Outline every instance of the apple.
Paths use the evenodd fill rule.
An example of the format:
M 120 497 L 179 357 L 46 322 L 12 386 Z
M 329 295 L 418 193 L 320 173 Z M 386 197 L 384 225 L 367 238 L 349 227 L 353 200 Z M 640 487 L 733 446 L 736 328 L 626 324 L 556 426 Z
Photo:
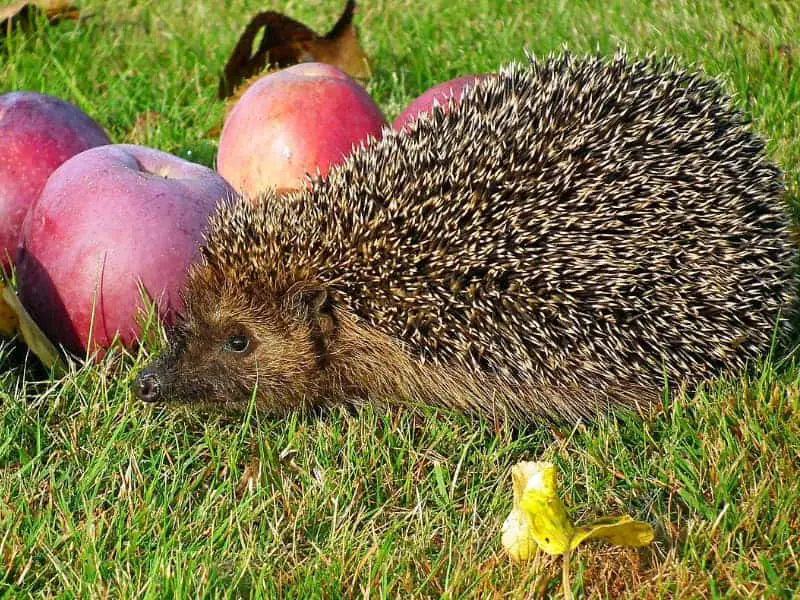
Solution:
M 442 107 L 443 112 L 448 112 L 451 107 L 451 99 L 455 106 L 460 102 L 465 90 L 491 75 L 467 75 L 438 84 L 429 89 L 410 103 L 398 116 L 391 125 L 395 131 L 407 130 L 411 123 L 421 115 L 430 113 L 435 103 Z
M 280 194 L 303 187 L 306 174 L 325 176 L 330 167 L 343 161 L 353 148 L 371 137 L 380 138 L 386 122 L 381 112 L 364 88 L 336 67 L 320 63 L 302 63 L 264 76 L 248 88 L 229 113 L 220 136 L 216 168 L 233 186 L 248 197 L 254 198 L 269 186 Z
M 77 355 L 98 350 L 101 356 L 117 334 L 127 348 L 135 346 L 140 331 L 136 321 L 142 307 L 139 282 L 156 305 L 160 317 L 168 324 L 182 305 L 178 293 L 190 264 L 199 257 L 199 245 L 207 220 L 219 203 L 236 194 L 217 172 L 155 149 L 132 145 L 107 145 L 85 151 L 62 164 L 51 176 L 24 221 L 20 245 L 16 258 L 18 283 L 21 302 L 49 338 Z
M 89 148 L 110 143 L 109 138 L 99 125 L 76 106 L 60 99 L 33 92 L 21 91 L 0 95 L 0 194 L 0 268 L 8 266 L 13 258 L 23 220 L 30 206 L 38 197 L 49 175 L 67 159 Z

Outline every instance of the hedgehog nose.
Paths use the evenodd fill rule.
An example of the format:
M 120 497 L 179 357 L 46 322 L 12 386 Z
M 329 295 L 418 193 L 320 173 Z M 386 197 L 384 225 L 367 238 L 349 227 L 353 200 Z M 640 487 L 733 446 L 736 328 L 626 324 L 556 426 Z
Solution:
M 160 383 L 158 378 L 154 373 L 145 371 L 140 374 L 135 381 L 135 391 L 138 398 L 143 401 L 148 402 L 154 402 L 158 400 L 160 396 Z

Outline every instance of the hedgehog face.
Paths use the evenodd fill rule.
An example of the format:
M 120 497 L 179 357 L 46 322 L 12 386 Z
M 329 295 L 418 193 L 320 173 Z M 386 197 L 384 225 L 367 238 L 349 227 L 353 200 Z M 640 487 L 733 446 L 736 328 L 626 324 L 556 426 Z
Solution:
M 136 392 L 140 399 L 150 402 L 210 403 L 219 406 L 242 406 L 255 397 L 259 407 L 269 412 L 282 413 L 315 398 L 321 373 L 321 338 L 325 328 L 313 315 L 318 314 L 327 295 L 319 289 L 299 286 L 287 294 L 254 299 L 251 291 L 247 294 L 224 288 L 209 292 L 208 287 L 199 295 L 195 289 L 186 299 L 186 310 L 168 335 L 170 349 L 140 373 L 136 380 Z

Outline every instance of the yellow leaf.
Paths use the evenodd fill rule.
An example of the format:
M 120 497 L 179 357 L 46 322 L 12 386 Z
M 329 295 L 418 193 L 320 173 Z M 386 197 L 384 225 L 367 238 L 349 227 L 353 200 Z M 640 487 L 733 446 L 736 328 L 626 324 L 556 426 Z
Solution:
M 16 315 L 2 298 L 2 293 L 5 285 L 0 280 L 0 336 L 7 337 L 9 338 L 14 336 L 17 330 L 18 320 Z
M 551 463 L 545 462 L 523 462 L 512 468 L 512 479 L 515 496 L 519 498 L 518 506 L 530 518 L 530 534 L 538 546 L 548 554 L 559 555 L 567 551 L 573 536 L 573 527 L 562 501 L 558 495 L 555 466 Z
M 524 560 L 532 554 L 532 544 L 553 555 L 561 555 L 590 539 L 601 539 L 617 545 L 638 547 L 649 544 L 653 538 L 653 530 L 648 524 L 635 520 L 628 516 L 600 518 L 585 526 L 575 527 L 567 515 L 566 509 L 558 493 L 555 466 L 548 462 L 521 462 L 511 468 L 514 509 L 504 523 L 501 540 L 505 549 L 516 560 Z
M 586 526 L 574 527 L 558 494 L 555 466 L 548 462 L 522 462 L 512 466 L 513 509 L 503 524 L 501 540 L 503 547 L 513 560 L 522 561 L 532 558 L 536 546 L 551 555 L 563 555 L 562 576 L 564 598 L 573 599 L 570 583 L 570 553 L 582 542 L 589 539 L 602 539 L 614 544 L 626 546 L 645 546 L 653 540 L 653 530 L 649 525 L 626 516 L 620 517 L 605 517 L 598 519 Z
M 533 549 L 537 547 L 550 554 L 562 554 L 568 550 L 573 536 L 573 526 L 568 517 L 564 506 L 558 495 L 555 468 L 550 462 L 522 462 L 512 467 L 512 485 L 514 497 L 514 509 L 504 523 L 501 541 L 508 554 L 516 560 L 525 560 L 533 554 Z
M 610 543 L 622 546 L 639 547 L 648 545 L 652 542 L 654 535 L 652 527 L 646 523 L 635 520 L 628 515 L 620 517 L 605 517 L 597 520 L 585 526 L 577 527 L 571 545 L 573 549 L 585 540 L 594 539 L 601 539 Z
M 65 372 L 66 368 L 58 351 L 33 320 L 19 300 L 13 290 L 8 287 L 4 287 L 0 292 L 5 303 L 16 316 L 18 320 L 18 328 L 24 340 L 30 349 L 48 369 L 53 369 L 58 374 Z
M 528 560 L 534 556 L 537 550 L 537 546 L 531 534 L 530 525 L 530 521 L 525 513 L 521 510 L 515 508 L 508 516 L 502 527 L 501 543 L 511 558 L 516 561 L 521 562 Z

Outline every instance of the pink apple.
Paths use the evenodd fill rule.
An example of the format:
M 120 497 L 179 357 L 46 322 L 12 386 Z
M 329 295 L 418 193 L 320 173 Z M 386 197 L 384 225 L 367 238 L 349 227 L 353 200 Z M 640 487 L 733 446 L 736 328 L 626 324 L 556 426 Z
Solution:
M 449 111 L 451 99 L 456 105 L 460 100 L 467 89 L 491 75 L 467 75 L 438 84 L 428 90 L 411 102 L 400 114 L 391 125 L 393 129 L 399 131 L 405 129 L 422 114 L 430 113 L 435 102 L 442 107 L 443 112 Z
M 365 90 L 338 68 L 320 63 L 302 63 L 265 76 L 254 83 L 237 102 L 226 119 L 220 138 L 217 160 L 218 171 L 239 191 L 252 198 L 269 186 L 280 193 L 301 187 L 306 174 L 325 176 L 331 166 L 341 162 L 356 146 L 370 137 L 379 138 L 386 123 L 380 110 Z
M 7 266 L 13 258 L 23 220 L 30 206 L 38 197 L 49 175 L 66 160 L 76 154 L 92 147 L 111 143 L 99 125 L 75 106 L 62 100 L 33 92 L 12 92 L 0 96 L 0 267 Z
M 235 193 L 225 181 L 212 170 L 158 150 L 132 145 L 108 145 L 85 151 L 64 163 L 51 175 L 38 201 L 32 206 L 24 222 L 21 244 L 16 257 L 19 291 L 23 304 L 50 339 L 77 354 L 108 347 L 117 333 L 125 346 L 134 347 L 139 331 L 136 320 L 141 307 L 139 281 L 157 305 L 161 318 L 168 322 L 181 307 L 179 291 L 190 263 L 197 259 L 203 228 L 217 205 Z

